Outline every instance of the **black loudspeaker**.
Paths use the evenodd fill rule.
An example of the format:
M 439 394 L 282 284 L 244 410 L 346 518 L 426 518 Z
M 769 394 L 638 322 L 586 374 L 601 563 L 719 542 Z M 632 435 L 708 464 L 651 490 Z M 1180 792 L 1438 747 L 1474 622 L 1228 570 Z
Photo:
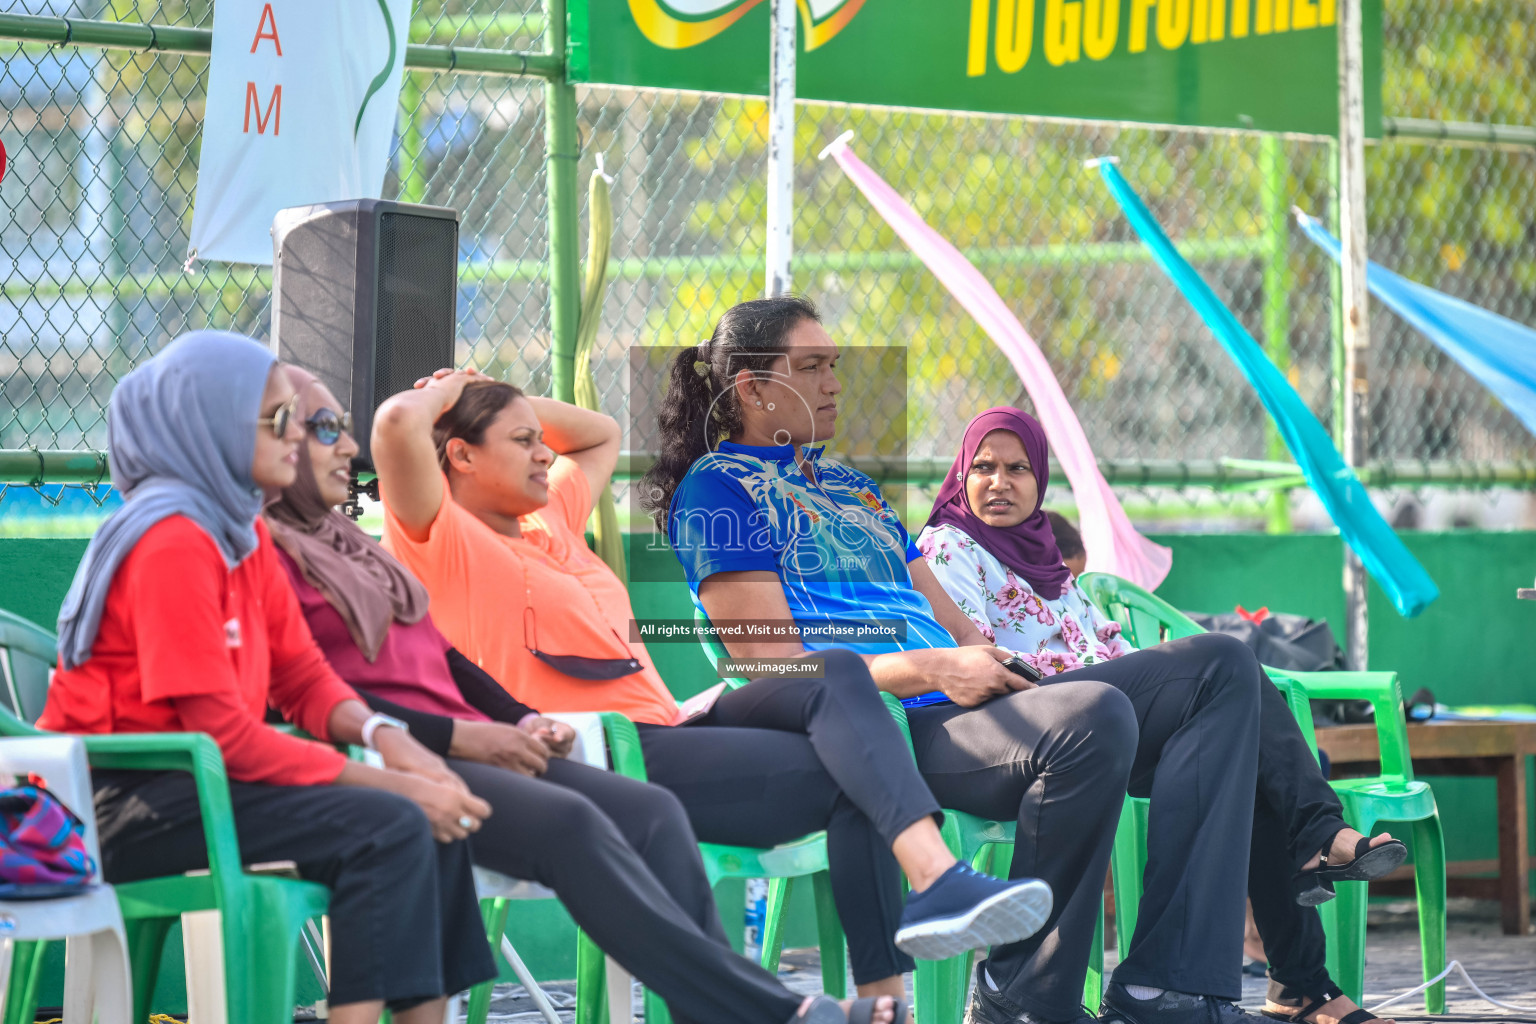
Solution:
M 370 470 L 369 446 L 373 413 L 384 400 L 437 369 L 454 365 L 458 242 L 458 215 L 456 210 L 371 199 L 364 199 L 279 210 L 272 227 L 274 250 L 272 345 L 279 359 L 313 372 L 352 413 L 354 435 L 361 448 L 356 468 Z

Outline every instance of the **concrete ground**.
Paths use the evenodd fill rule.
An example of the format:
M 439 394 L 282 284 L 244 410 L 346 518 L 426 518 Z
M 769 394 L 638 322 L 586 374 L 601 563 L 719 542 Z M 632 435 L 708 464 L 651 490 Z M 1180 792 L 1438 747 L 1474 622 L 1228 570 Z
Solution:
M 1448 1014 L 1435 1020 L 1456 1021 L 1502 1020 L 1536 1022 L 1536 934 L 1516 937 L 1500 933 L 1496 903 L 1453 899 L 1448 910 L 1447 959 L 1459 960 L 1476 983 L 1491 997 L 1529 1009 L 1525 1012 L 1503 1009 L 1483 1001 L 1458 978 L 1448 979 Z M 1416 912 L 1412 901 L 1374 905 L 1368 923 L 1365 1006 L 1369 1007 L 1422 983 Z M 819 957 L 815 949 L 785 951 L 779 976 L 789 988 L 809 994 L 821 991 Z M 493 1024 L 534 1024 L 543 1020 L 520 985 L 498 986 L 489 1021 Z M 545 987 L 562 1023 L 573 1021 L 573 985 L 556 982 Z M 1422 997 L 1414 997 L 1380 1012 L 1404 1021 L 1425 1019 Z M 1246 978 L 1242 1005 L 1255 1011 L 1262 1006 L 1267 982 L 1261 978 Z M 1112 968 L 1115 959 L 1113 948 L 1106 956 L 1106 968 Z

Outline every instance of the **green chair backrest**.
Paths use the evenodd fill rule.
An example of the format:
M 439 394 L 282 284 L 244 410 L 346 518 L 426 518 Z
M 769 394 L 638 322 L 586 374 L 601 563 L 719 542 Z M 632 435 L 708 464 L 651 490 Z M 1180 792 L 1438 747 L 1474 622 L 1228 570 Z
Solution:
M 41 713 L 47 696 L 50 672 L 56 660 L 56 639 L 51 632 L 13 613 L 0 609 L 0 708 L 25 723 L 34 723 Z
M 1097 607 L 1120 623 L 1128 641 L 1137 648 L 1143 648 L 1205 632 L 1203 628 L 1162 599 L 1126 580 L 1108 573 L 1084 573 L 1077 581 L 1079 586 Z
M 714 630 L 706 613 L 695 605 L 694 620 L 701 645 L 712 666 L 717 667 L 722 660 L 728 659 L 730 655 Z M 725 679 L 730 689 L 737 689 L 750 681 L 739 677 L 731 677 Z

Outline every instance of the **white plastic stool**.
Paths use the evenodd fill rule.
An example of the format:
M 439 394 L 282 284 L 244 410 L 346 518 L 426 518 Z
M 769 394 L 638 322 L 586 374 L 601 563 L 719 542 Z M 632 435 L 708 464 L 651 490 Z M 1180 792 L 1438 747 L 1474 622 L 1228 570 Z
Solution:
M 61 802 L 83 820 L 86 847 L 96 867 L 90 885 L 79 895 L 36 901 L 0 901 L 0 938 L 4 942 L 0 960 L 0 1012 L 9 980 L 14 942 L 66 939 L 63 1024 L 92 1024 L 94 1014 L 102 1024 L 130 1024 L 133 1006 L 128 955 L 123 922 L 113 888 L 101 880 L 99 847 L 89 770 L 82 740 L 71 736 L 0 738 L 0 775 L 21 776 L 36 772 Z

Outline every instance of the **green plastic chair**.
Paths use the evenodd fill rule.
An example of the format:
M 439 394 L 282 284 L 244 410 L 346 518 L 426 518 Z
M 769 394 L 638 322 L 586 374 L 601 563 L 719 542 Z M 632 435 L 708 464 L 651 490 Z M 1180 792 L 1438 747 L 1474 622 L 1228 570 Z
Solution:
M 918 961 L 914 979 L 915 1017 L 917 1024 L 959 1024 L 965 1013 L 965 1003 L 977 953 L 973 952 L 941 961 Z M 1006 873 L 1005 855 L 1010 855 L 1015 841 L 1016 823 L 989 820 L 961 811 L 945 809 L 941 835 L 955 857 L 977 869 L 995 874 Z M 1101 907 L 1084 990 L 1084 1004 L 1097 1013 L 1102 993 L 1104 915 Z M 695 622 L 702 645 L 713 666 L 729 656 L 711 628 L 707 615 L 696 607 Z M 881 693 L 886 706 L 900 728 L 909 750 L 913 750 L 905 707 L 891 694 Z M 735 688 L 748 683 L 746 679 L 730 679 Z
M 221 913 L 228 1020 L 233 1024 L 289 1024 L 295 1003 L 296 952 L 305 920 L 326 913 L 329 891 L 316 883 L 248 873 L 243 869 L 221 753 L 211 737 L 198 733 L 90 735 L 84 738 L 91 768 L 189 772 L 196 784 L 210 868 L 208 875 L 164 877 L 116 885 L 129 945 L 136 1019 L 146 1020 L 166 936 L 182 913 L 214 909 Z M 0 674 L 6 689 L 0 696 L 8 706 L 0 710 L 0 736 L 43 735 L 29 723 L 40 713 L 47 689 L 47 670 L 56 658 L 53 634 L 9 612 L 0 611 Z M 36 1005 L 36 984 L 43 943 L 17 944 L 5 1022 L 30 1021 Z
M 1443 832 L 1430 785 L 1414 778 L 1398 681 L 1395 672 L 1296 672 L 1265 668 L 1272 681 L 1286 693 L 1289 705 L 1315 754 L 1316 746 L 1308 698 L 1369 700 L 1373 706 L 1381 760 L 1381 775 L 1332 781 L 1350 826 L 1369 836 L 1379 823 L 1400 822 L 1410 825 L 1419 920 L 1423 974 L 1426 981 L 1440 973 L 1445 965 L 1446 890 Z M 1096 605 L 1122 624 L 1128 640 L 1139 648 L 1200 633 L 1203 629 L 1168 603 L 1129 582 L 1108 574 L 1082 575 L 1079 585 Z M 1368 884 L 1351 882 L 1337 885 L 1338 898 L 1320 908 L 1328 943 L 1327 965 L 1332 976 L 1348 996 L 1359 1003 L 1363 995 Z M 1424 1000 L 1429 1014 L 1445 1012 L 1444 982 L 1427 989 Z M 1145 818 L 1139 819 L 1141 849 L 1145 846 Z
M 1127 797 L 1116 832 L 1111 864 L 1116 910 L 1116 939 L 1119 955 L 1122 960 L 1127 956 L 1139 914 L 1139 904 L 1143 893 L 1150 800 L 1146 798 Z M 1286 697 L 1288 705 L 1296 716 L 1315 758 L 1316 754 L 1308 696 L 1301 686 L 1289 680 L 1275 680 L 1275 684 Z
M 97 735 L 84 737 L 90 766 L 100 769 L 175 770 L 191 772 L 197 787 L 210 864 L 207 875 L 171 876 L 113 886 L 122 910 L 129 947 L 136 1020 L 147 1020 L 166 937 L 183 913 L 214 909 L 221 911 L 227 1020 L 232 1024 L 290 1024 L 295 1003 L 296 951 L 306 921 L 326 914 L 330 890 L 318 883 L 247 872 L 242 868 L 221 752 L 210 736 L 190 733 Z M 33 725 L 46 700 L 50 668 L 55 663 L 56 641 L 51 631 L 0 609 L 0 735 L 42 735 Z M 30 1024 L 35 1006 L 44 943 L 16 943 L 3 1024 Z M 494 949 L 504 931 L 509 901 L 484 900 L 481 908 Z M 484 1020 L 492 987 L 488 983 L 471 992 L 471 1020 Z

